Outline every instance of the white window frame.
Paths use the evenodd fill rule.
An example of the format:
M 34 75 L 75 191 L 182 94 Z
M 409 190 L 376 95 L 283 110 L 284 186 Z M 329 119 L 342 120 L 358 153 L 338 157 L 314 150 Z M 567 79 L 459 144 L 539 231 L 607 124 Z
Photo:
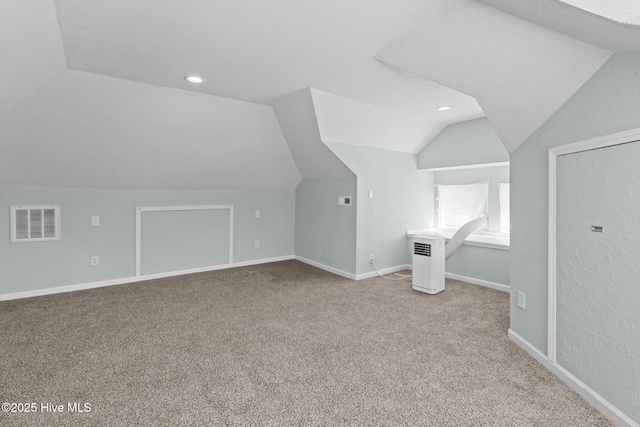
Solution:
M 509 182 L 505 183 L 498 183 L 499 204 L 500 212 L 500 232 L 503 234 L 510 234 L 510 183 Z
M 60 240 L 61 236 L 60 229 L 60 205 L 13 205 L 10 207 L 11 217 L 11 243 L 27 243 Z M 31 238 L 31 210 L 39 210 L 43 211 L 46 209 L 54 209 L 54 219 L 55 235 L 51 237 L 47 237 Z M 28 226 L 28 238 L 17 238 L 17 229 L 16 212 L 19 210 L 28 210 L 29 223 Z M 43 234 L 44 236 L 44 214 L 42 217 Z

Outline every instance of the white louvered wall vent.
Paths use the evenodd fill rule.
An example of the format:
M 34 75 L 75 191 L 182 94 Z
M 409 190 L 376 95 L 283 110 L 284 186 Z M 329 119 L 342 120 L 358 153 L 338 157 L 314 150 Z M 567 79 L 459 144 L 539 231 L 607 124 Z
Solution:
M 48 205 L 46 206 L 11 206 L 11 243 L 60 240 L 60 206 Z

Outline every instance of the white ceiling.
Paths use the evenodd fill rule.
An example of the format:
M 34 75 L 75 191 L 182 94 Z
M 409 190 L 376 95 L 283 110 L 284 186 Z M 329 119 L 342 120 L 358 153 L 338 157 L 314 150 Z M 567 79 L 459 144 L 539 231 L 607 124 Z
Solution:
M 470 2 L 446 14 L 445 20 L 432 17 L 423 23 L 423 28 L 396 42 L 380 52 L 376 57 L 382 61 L 474 96 L 478 101 L 509 152 L 514 150 L 541 125 L 603 65 L 612 52 L 537 25 L 476 2 Z
M 640 4 L 635 0 L 620 0 L 603 2 L 602 0 L 561 0 L 562 2 L 582 9 L 589 12 L 618 22 L 623 24 L 640 25 Z
M 338 176 L 350 172 L 321 145 L 324 140 L 416 153 L 448 124 L 486 115 L 511 152 L 582 85 L 614 51 L 640 51 L 640 31 L 556 0 L 538 0 L 543 11 L 560 13 L 566 25 L 522 0 L 406 0 L 398 3 L 385 0 L 232 0 L 179 2 L 166 0 L 2 0 L 0 19 L 0 182 L 6 183 L 133 188 L 294 188 L 301 177 Z M 195 87 L 182 79 L 189 73 L 201 74 L 207 81 Z M 436 111 L 440 105 L 452 105 L 450 112 Z
M 434 83 L 410 77 L 405 78 L 374 59 L 376 53 L 410 29 L 419 26 L 422 19 L 432 14 L 444 15 L 462 1 L 437 1 L 411 0 L 399 2 L 384 0 L 339 0 L 311 1 L 307 0 L 225 1 L 195 0 L 188 2 L 148 0 L 54 0 L 61 28 L 68 68 L 161 86 L 180 88 L 257 103 L 272 105 L 289 95 L 307 87 L 312 87 L 352 99 L 409 114 L 420 110 L 427 120 L 442 119 L 436 108 L 453 96 L 461 99 L 458 108 L 443 119 L 449 122 L 484 115 L 475 100 L 440 86 L 434 97 Z M 206 80 L 205 84 L 195 87 L 185 82 L 182 77 L 190 73 L 201 74 Z
M 555 31 L 614 52 L 640 52 L 640 46 L 640 17 L 640 2 L 633 0 L 604 1 L 600 0 L 538 0 L 534 2 L 529 0 L 477 0 L 480 2 Z M 635 27 L 627 22 L 636 22 Z

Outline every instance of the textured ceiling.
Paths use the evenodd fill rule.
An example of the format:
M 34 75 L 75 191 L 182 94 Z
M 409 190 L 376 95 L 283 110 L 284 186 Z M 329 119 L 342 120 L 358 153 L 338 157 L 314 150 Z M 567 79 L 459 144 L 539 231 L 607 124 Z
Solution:
M 476 2 L 471 2 L 447 14 L 446 20 L 431 19 L 424 21 L 422 29 L 392 44 L 377 55 L 379 60 L 474 96 L 478 101 L 509 152 L 514 150 L 555 112 L 608 59 L 612 52 L 564 35 Z
M 640 2 L 633 0 L 606 2 L 599 0 L 573 0 L 569 1 L 547 0 L 538 0 L 534 2 L 530 0 L 477 0 L 480 2 L 555 31 L 614 52 L 640 52 L 640 27 L 623 23 L 627 21 L 640 21 L 640 13 L 635 15 L 622 12 L 625 5 L 632 5 L 635 10 L 640 9 Z M 621 21 L 616 21 L 614 17 L 619 17 Z M 582 5 L 585 9 L 575 7 Z
M 639 51 L 639 30 L 556 0 L 538 0 L 533 8 L 526 0 L 406 0 L 398 3 L 385 0 L 261 0 L 192 0 L 185 2 L 162 0 L 4 0 L 0 22 L 0 183 L 128 188 L 295 188 L 301 177 L 342 176 L 351 172 L 323 146 L 323 142 L 341 142 L 416 153 L 447 125 L 486 115 L 508 150 L 513 151 L 596 71 L 613 51 Z M 182 78 L 191 72 L 207 78 L 203 85 L 191 85 Z M 440 105 L 452 105 L 451 111 L 437 112 Z
M 472 98 L 424 80 L 402 75 L 375 60 L 375 53 L 410 29 L 419 26 L 422 18 L 433 14 L 442 17 L 462 1 L 433 1 L 413 0 L 398 2 L 383 0 L 327 0 L 323 2 L 292 0 L 240 1 L 195 0 L 188 2 L 145 0 L 130 1 L 124 0 L 55 0 L 69 68 L 161 86 L 180 88 L 219 96 L 272 105 L 289 95 L 307 87 L 312 87 L 352 99 L 412 115 L 420 114 L 428 121 L 452 122 L 483 116 L 482 110 Z M 182 77 L 190 73 L 201 74 L 206 80 L 205 84 L 195 87 L 185 82 Z M 456 109 L 445 115 L 435 110 L 450 98 L 456 102 Z
M 612 20 L 625 24 L 640 26 L 640 3 L 636 0 L 619 0 L 613 1 L 591 0 L 560 0 L 560 1 Z

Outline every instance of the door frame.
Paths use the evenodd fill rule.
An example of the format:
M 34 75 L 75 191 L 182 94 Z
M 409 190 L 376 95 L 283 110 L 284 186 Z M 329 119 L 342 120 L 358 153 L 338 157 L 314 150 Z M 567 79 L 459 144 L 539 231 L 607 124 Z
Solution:
M 211 210 L 229 210 L 229 242 L 228 265 L 233 264 L 233 234 L 234 228 L 233 209 L 233 205 L 201 205 L 197 206 L 173 206 L 151 207 L 137 207 L 136 210 L 135 237 L 135 277 L 142 277 L 141 272 L 142 221 L 142 212 L 173 211 Z
M 556 363 L 557 329 L 556 319 L 557 299 L 556 295 L 557 287 L 557 267 L 556 263 L 557 247 L 557 157 L 565 155 L 639 141 L 640 137 L 640 128 L 556 147 L 549 149 L 548 160 L 549 187 L 548 192 L 548 304 L 547 357 L 551 362 Z

